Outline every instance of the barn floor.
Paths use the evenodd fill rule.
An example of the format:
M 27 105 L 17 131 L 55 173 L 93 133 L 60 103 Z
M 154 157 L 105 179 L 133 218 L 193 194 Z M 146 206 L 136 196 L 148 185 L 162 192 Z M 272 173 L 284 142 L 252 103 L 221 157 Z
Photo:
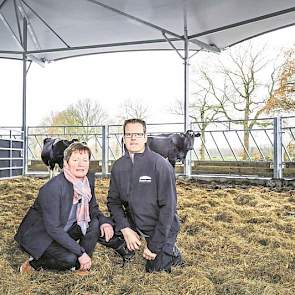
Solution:
M 94 254 L 92 270 L 87 277 L 78 277 L 69 272 L 59 273 L 46 271 L 23 275 L 18 274 L 18 267 L 27 257 L 17 247 L 13 239 L 16 230 L 28 207 L 32 204 L 38 189 L 46 180 L 34 178 L 18 178 L 11 180 L 0 180 L 0 294 L 109 294 L 215 294 L 246 295 L 295 294 L 295 190 L 273 190 L 263 187 L 216 185 L 203 185 L 191 182 L 178 181 L 178 211 L 182 224 L 178 242 L 178 246 L 182 251 L 186 264 L 184 268 L 174 268 L 172 273 L 148 274 L 144 273 L 144 260 L 138 252 L 133 262 L 123 268 L 119 258 L 111 250 L 98 245 Z M 97 197 L 103 210 L 106 210 L 105 201 L 109 180 L 97 180 Z

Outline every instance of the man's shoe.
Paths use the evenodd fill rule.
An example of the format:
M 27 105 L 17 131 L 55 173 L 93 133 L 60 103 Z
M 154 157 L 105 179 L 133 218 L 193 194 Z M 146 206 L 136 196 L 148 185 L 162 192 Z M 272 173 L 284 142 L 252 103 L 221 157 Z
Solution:
M 179 256 L 175 257 L 173 257 L 172 264 L 172 266 L 177 267 L 181 267 L 185 266 L 185 264 L 180 254 Z
M 172 266 L 179 267 L 183 267 L 185 263 L 184 262 L 182 258 L 181 254 L 179 250 L 176 246 L 174 246 L 173 251 L 173 255 Z
M 34 268 L 30 265 L 29 260 L 26 260 L 20 267 L 20 273 L 29 273 L 34 271 Z

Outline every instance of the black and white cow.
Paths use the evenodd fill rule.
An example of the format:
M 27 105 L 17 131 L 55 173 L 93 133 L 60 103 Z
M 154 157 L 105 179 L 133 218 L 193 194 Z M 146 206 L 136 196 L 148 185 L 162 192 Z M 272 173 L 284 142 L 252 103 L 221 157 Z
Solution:
M 194 144 L 194 138 L 200 136 L 200 133 L 195 133 L 191 130 L 189 130 L 184 133 L 171 133 L 148 136 L 147 143 L 150 149 L 168 159 L 168 160 L 174 168 L 176 161 L 180 161 L 184 163 L 187 154 L 189 150 L 193 150 Z
M 46 166 L 48 166 L 52 173 L 52 171 L 57 163 L 61 170 L 63 167 L 64 150 L 71 144 L 71 143 L 79 141 L 76 139 L 74 139 L 70 141 L 69 140 L 54 138 L 45 138 L 43 142 L 43 148 L 41 154 L 42 161 L 43 161 Z

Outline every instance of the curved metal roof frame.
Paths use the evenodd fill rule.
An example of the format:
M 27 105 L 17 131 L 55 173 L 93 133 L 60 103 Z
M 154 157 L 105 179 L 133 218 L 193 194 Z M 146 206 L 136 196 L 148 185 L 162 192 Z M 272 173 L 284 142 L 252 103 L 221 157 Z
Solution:
M 38 60 L 42 62 L 89 54 L 128 51 L 185 49 L 184 42 L 188 41 L 189 50 L 195 51 L 200 49 L 218 52 L 223 49 L 243 41 L 265 33 L 295 24 L 295 9 L 294 0 L 239 0 L 119 0 L 3 0 L 0 4 L 0 57 L 21 59 L 24 52 L 22 27 L 24 17 L 27 21 L 28 30 L 27 47 L 27 60 Z

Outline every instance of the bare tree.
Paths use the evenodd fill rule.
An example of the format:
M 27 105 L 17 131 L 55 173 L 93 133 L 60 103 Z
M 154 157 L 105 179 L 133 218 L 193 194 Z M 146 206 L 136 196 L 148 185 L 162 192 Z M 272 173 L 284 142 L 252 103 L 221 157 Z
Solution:
M 143 102 L 138 99 L 137 100 L 125 99 L 120 105 L 120 112 L 118 116 L 120 123 L 125 120 L 131 118 L 137 118 L 145 120 L 149 117 L 148 116 L 149 107 L 143 103 Z
M 210 84 L 205 85 L 196 81 L 192 81 L 198 88 L 192 95 L 192 100 L 189 105 L 188 110 L 190 119 L 192 123 L 196 123 L 200 130 L 201 134 L 202 142 L 200 146 L 200 159 L 203 160 L 205 159 L 205 143 L 206 139 L 205 131 L 210 122 L 221 119 L 223 117 L 222 115 L 221 108 L 219 102 L 214 99 L 210 93 Z M 184 114 L 184 103 L 180 100 L 176 100 L 174 104 L 170 109 L 170 113 L 183 116 Z
M 249 151 L 249 139 L 251 129 L 256 125 L 264 125 L 258 119 L 264 114 L 268 113 L 272 110 L 280 111 L 285 110 L 294 110 L 294 53 L 292 50 L 287 52 L 282 66 L 279 65 L 282 59 L 280 53 L 269 55 L 267 53 L 267 46 L 257 46 L 252 42 L 246 42 L 225 51 L 218 56 L 209 53 L 201 58 L 206 61 L 196 67 L 194 76 L 191 81 L 191 86 L 194 90 L 191 96 L 191 102 L 189 106 L 189 115 L 193 122 L 198 122 L 202 136 L 203 143 L 205 140 L 205 131 L 210 122 L 217 120 L 224 119 L 229 120 L 237 124 L 242 124 L 244 132 L 244 138 L 243 142 L 245 149 Z M 183 115 L 183 104 L 179 101 L 177 101 L 171 112 L 175 114 Z M 204 146 L 201 145 L 200 155 L 202 160 L 204 157 Z M 246 151 L 242 156 L 246 159 Z
M 271 58 L 267 58 L 266 52 L 266 45 L 261 48 L 255 47 L 251 42 L 247 42 L 232 48 L 224 52 L 218 60 L 217 65 L 215 65 L 215 69 L 211 72 L 207 70 L 202 72 L 204 78 L 210 86 L 209 89 L 210 94 L 218 101 L 225 118 L 231 121 L 240 120 L 235 122 L 243 125 L 244 135 L 244 147 L 249 151 L 249 141 L 250 131 L 255 125 L 259 124 L 258 119 L 262 114 L 266 112 L 269 99 L 272 95 L 276 84 L 279 67 L 277 64 L 279 57 Z M 242 158 L 246 158 L 246 153 L 244 153 Z
M 83 134 L 83 140 L 87 141 L 97 133 L 97 127 L 106 123 L 108 117 L 106 112 L 103 109 L 101 105 L 97 102 L 92 101 L 89 99 L 83 99 L 85 100 L 80 100 L 75 104 L 70 106 L 67 110 L 72 116 L 75 120 L 78 126 L 82 126 Z
M 47 134 L 58 134 L 62 132 L 64 133 L 75 134 L 75 136 L 81 140 L 88 142 L 94 134 L 98 133 L 97 127 L 104 124 L 108 117 L 106 113 L 98 102 L 92 101 L 89 99 L 83 99 L 85 100 L 80 100 L 75 104 L 68 106 L 65 110 L 55 113 L 51 113 L 51 115 L 43 120 L 42 124 L 49 126 L 52 126 L 48 130 Z M 67 126 L 66 128 L 54 127 L 55 126 Z

